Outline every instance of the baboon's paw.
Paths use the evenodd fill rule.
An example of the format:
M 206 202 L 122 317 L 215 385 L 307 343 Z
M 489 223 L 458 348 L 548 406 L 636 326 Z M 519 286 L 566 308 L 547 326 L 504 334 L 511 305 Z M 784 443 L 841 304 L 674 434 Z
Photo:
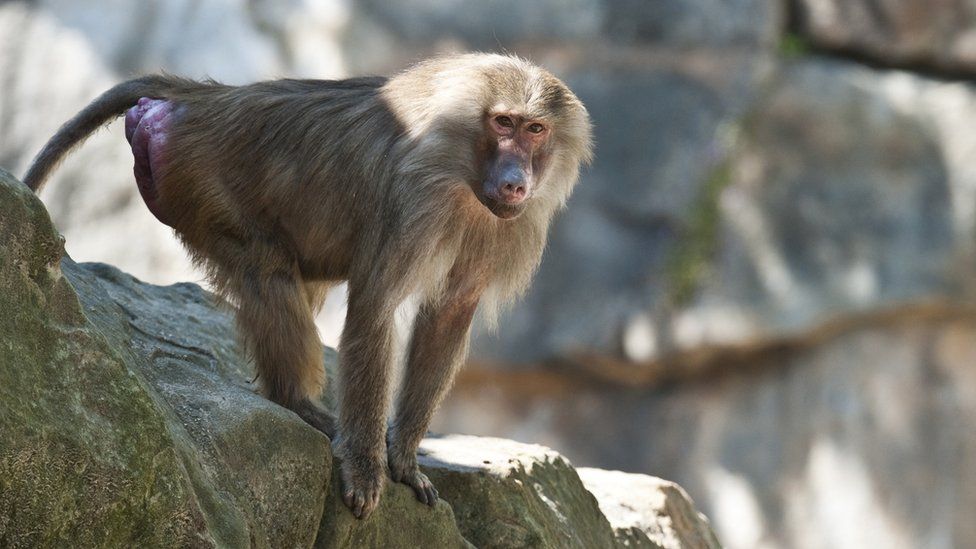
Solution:
M 439 495 L 435 487 L 426 475 L 420 471 L 416 461 L 415 453 L 403 456 L 391 448 L 388 460 L 391 476 L 394 481 L 410 486 L 414 491 L 418 500 L 426 505 L 434 506 L 438 499 Z
M 360 519 L 365 519 L 375 510 L 378 505 L 385 477 L 383 464 L 368 463 L 368 460 L 359 460 L 355 461 L 345 460 L 341 466 L 342 490 L 343 501 L 356 517 Z

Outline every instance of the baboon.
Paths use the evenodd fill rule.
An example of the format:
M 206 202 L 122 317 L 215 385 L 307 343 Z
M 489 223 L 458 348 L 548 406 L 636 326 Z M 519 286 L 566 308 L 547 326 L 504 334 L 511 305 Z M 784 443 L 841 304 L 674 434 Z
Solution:
M 394 480 L 412 486 L 419 500 L 433 506 L 439 495 L 417 464 L 416 449 L 466 353 L 472 318 L 479 303 L 488 316 L 524 291 L 539 262 L 552 215 L 564 205 L 578 179 L 579 166 L 591 159 L 591 125 L 584 105 L 557 77 L 519 58 L 491 54 L 467 54 L 431 59 L 390 78 L 368 77 L 339 80 L 276 80 L 235 87 L 211 81 L 199 82 L 164 74 L 137 78 L 112 87 L 64 125 L 44 147 L 24 178 L 35 192 L 66 153 L 111 119 L 125 115 L 125 132 L 135 158 L 134 173 L 139 190 L 150 211 L 177 234 L 217 290 L 237 307 L 237 325 L 254 360 L 264 396 L 290 409 L 331 438 L 341 463 L 342 499 L 359 519 L 368 516 L 378 503 L 387 469 Z M 342 280 L 349 281 L 348 312 L 339 347 L 339 411 L 337 420 L 313 403 L 325 385 L 321 346 L 312 320 L 328 289 Z M 411 294 L 421 303 L 407 351 L 404 379 L 389 428 L 387 414 L 394 345 L 394 311 Z

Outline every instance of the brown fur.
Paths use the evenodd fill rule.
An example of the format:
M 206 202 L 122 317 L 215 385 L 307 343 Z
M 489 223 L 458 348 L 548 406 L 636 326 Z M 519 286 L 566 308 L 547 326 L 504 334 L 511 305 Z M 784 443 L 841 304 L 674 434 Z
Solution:
M 391 79 L 359 78 L 339 81 L 283 80 L 236 87 L 156 75 L 123 83 L 103 95 L 62 128 L 38 156 L 24 181 L 37 190 L 56 163 L 88 134 L 144 96 L 171 100 L 183 109 L 170 135 L 165 172 L 154 174 L 161 204 L 195 260 L 205 267 L 214 286 L 237 304 L 239 329 L 255 359 L 264 393 L 332 437 L 338 429 L 336 452 L 341 459 L 344 499 L 358 517 L 367 516 L 377 505 L 387 464 L 394 478 L 412 486 L 421 500 L 433 505 L 437 493 L 416 465 L 416 449 L 466 353 L 470 322 L 480 301 L 489 314 L 524 290 L 539 261 L 552 215 L 564 204 L 577 179 L 579 164 L 590 160 L 590 123 L 583 105 L 558 79 L 518 58 L 473 53 L 424 62 Z M 540 171 L 536 188 L 520 216 L 510 219 L 495 218 L 476 196 L 494 149 L 485 129 L 486 116 L 498 108 L 546 121 L 552 131 L 532 159 Z M 320 346 L 312 319 L 328 287 L 342 280 L 349 280 L 348 314 L 340 346 L 340 410 L 338 423 L 311 402 L 325 386 Z M 409 294 L 419 294 L 422 303 L 409 348 L 406 375 L 387 443 L 386 413 L 394 346 L 394 311 Z

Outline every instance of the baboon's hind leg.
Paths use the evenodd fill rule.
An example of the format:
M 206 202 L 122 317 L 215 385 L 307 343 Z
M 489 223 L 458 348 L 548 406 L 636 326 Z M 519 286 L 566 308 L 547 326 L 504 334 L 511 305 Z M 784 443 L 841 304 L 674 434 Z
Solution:
M 321 393 L 326 383 L 322 347 L 314 324 L 312 296 L 304 284 L 293 260 L 274 246 L 270 239 L 254 238 L 249 242 L 243 243 L 236 239 L 221 246 L 211 244 L 209 257 L 218 268 L 217 277 L 224 277 L 223 284 L 238 301 L 237 325 L 257 368 L 257 377 L 263 393 L 268 399 L 292 410 L 308 423 L 331 438 L 336 434 L 336 420 L 313 402 Z

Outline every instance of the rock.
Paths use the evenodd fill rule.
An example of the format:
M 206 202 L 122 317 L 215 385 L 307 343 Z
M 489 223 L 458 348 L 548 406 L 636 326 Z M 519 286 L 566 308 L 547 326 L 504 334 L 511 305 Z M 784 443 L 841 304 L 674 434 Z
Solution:
M 259 396 L 250 382 L 251 372 L 237 342 L 229 309 L 193 283 L 154 287 L 105 264 L 77 264 L 63 254 L 63 244 L 41 203 L 25 186 L 0 169 L 0 451 L 0 545 L 6 547 L 65 546 L 240 547 L 416 547 L 612 547 L 614 540 L 610 525 L 572 467 L 561 456 L 545 448 L 477 437 L 441 437 L 424 440 L 423 468 L 441 489 L 442 499 L 433 509 L 417 501 L 410 487 L 388 482 L 379 507 L 367 521 L 356 520 L 340 500 L 338 472 L 328 439 L 287 410 Z M 324 361 L 334 370 L 336 353 L 326 348 Z
M 585 486 L 599 501 L 601 510 L 611 523 L 620 544 L 630 547 L 646 547 L 658 549 L 716 549 L 720 546 L 706 518 L 696 510 L 688 494 L 677 484 L 650 476 L 589 468 L 578 468 L 577 471 Z
M 218 530 L 207 526 L 227 503 L 187 454 L 187 448 L 176 443 L 167 432 L 166 422 L 149 391 L 127 368 L 121 352 L 113 348 L 89 321 L 70 282 L 59 272 L 62 244 L 44 209 L 27 188 L 0 171 L 0 310 L 5 311 L 0 317 L 0 371 L 4 377 L 0 389 L 0 545 L 15 547 L 75 544 L 85 546 L 137 544 L 146 546 L 238 544 L 247 542 L 245 519 L 241 513 L 227 513 Z
M 411 488 L 390 481 L 384 490 L 379 506 L 366 521 L 357 520 L 344 505 L 337 492 L 327 500 L 315 542 L 315 547 L 321 549 L 374 547 L 407 548 L 416 547 L 475 548 L 464 536 L 460 522 L 456 520 L 449 500 L 441 499 L 433 509 L 418 502 Z M 339 469 L 334 467 L 331 481 L 333 486 L 340 486 Z
M 756 47 L 774 43 L 778 38 L 785 6 L 778 0 L 736 0 L 718 3 L 707 0 L 661 1 L 648 4 L 639 0 L 609 1 L 605 6 L 606 25 L 604 31 L 609 38 L 621 44 L 661 45 L 676 48 L 729 48 Z
M 585 63 L 589 61 L 587 53 L 619 45 L 625 50 L 635 47 L 658 47 L 676 50 L 696 50 L 710 47 L 741 49 L 773 44 L 779 39 L 783 8 L 778 0 L 737 0 L 719 3 L 706 0 L 661 0 L 650 4 L 636 0 L 615 1 L 587 0 L 520 2 L 516 0 L 505 0 L 488 4 L 474 0 L 460 0 L 446 3 L 415 0 L 394 3 L 369 0 L 356 3 L 350 14 L 346 37 L 349 63 L 356 72 L 395 69 L 414 58 L 454 49 L 530 52 L 544 56 L 551 55 L 557 63 L 569 57 Z
M 420 464 L 444 498 L 452 502 L 459 525 L 464 536 L 479 548 L 561 547 L 571 548 L 610 547 L 614 545 L 614 536 L 607 519 L 603 516 L 593 495 L 586 490 L 569 462 L 548 448 L 499 439 L 450 435 L 443 437 L 425 439 L 421 447 Z
M 917 69 L 972 74 L 976 71 L 976 9 L 971 2 L 942 2 L 935 4 L 927 0 L 789 0 L 795 5 L 797 32 L 817 46 L 847 54 L 859 55 L 883 64 L 894 65 L 907 65 Z
M 786 65 L 771 79 L 766 97 L 743 127 L 737 151 L 730 159 L 728 180 L 717 198 L 717 248 L 707 276 L 702 277 L 698 294 L 672 320 L 673 341 L 679 350 L 724 343 L 745 344 L 808 333 L 824 322 L 910 302 L 952 300 L 971 301 L 974 270 L 972 233 L 976 228 L 976 172 L 966 158 L 976 151 L 976 140 L 957 120 L 976 113 L 976 95 L 970 85 L 936 84 L 908 74 L 881 73 L 845 62 L 806 60 Z M 721 334 L 722 326 L 737 324 L 737 332 Z

